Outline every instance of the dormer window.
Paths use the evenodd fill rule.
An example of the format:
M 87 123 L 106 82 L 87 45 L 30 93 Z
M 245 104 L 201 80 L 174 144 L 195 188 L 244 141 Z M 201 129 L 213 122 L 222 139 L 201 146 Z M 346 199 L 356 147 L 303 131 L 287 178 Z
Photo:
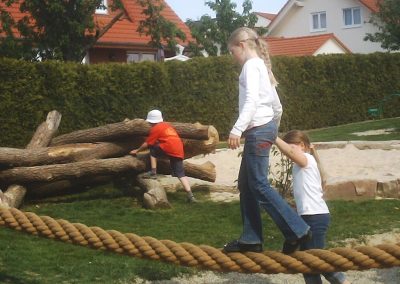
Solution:
M 353 8 L 349 8 L 343 9 L 343 18 L 344 26 L 347 27 L 357 27 L 361 26 L 361 11 L 360 7 L 355 7 Z
M 96 9 L 95 13 L 98 14 L 106 14 L 108 13 L 107 9 L 108 5 L 107 0 L 102 0 L 100 6 Z
M 324 11 L 320 12 L 316 12 L 311 14 L 311 30 L 312 32 L 321 31 L 325 31 L 327 27 L 326 12 Z

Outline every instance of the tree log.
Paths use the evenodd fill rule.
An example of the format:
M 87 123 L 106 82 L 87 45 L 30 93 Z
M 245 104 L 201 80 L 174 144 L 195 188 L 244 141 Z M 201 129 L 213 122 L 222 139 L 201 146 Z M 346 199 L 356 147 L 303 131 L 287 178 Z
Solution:
M 6 147 L 0 148 L 0 164 L 10 167 L 21 166 L 34 166 L 66 163 L 96 159 L 113 158 L 127 155 L 131 150 L 140 146 L 143 142 L 144 138 L 139 137 L 130 142 L 110 142 L 88 143 L 67 144 L 58 146 L 27 150 L 26 149 L 4 148 Z
M 105 142 L 68 144 L 50 147 L 46 147 L 35 149 L 18 149 L 14 148 L 0 147 L 0 165 L 8 167 L 18 167 L 23 166 L 27 167 L 32 166 L 67 163 L 95 159 L 100 159 L 120 157 L 128 154 L 131 150 L 139 147 L 144 142 L 145 137 L 134 137 L 129 141 Z M 208 140 L 203 140 L 183 139 L 185 154 L 185 159 L 202 154 L 206 154 L 214 152 L 218 141 L 218 133 L 213 133 Z M 216 129 L 211 126 L 210 129 Z
M 77 143 L 86 143 L 117 140 L 137 136 L 147 136 L 151 127 L 151 124 L 142 119 L 134 119 L 132 120 L 127 120 L 120 122 L 83 130 L 76 131 L 53 138 L 50 145 L 54 146 L 59 145 Z M 177 131 L 181 138 L 201 140 L 209 140 L 209 126 L 202 125 L 199 123 L 194 124 L 171 122 Z
M 149 209 L 162 208 L 171 208 L 171 204 L 169 202 L 165 191 L 163 187 L 158 180 L 152 179 L 146 179 L 142 178 L 142 175 L 138 175 L 137 178 L 138 185 L 145 191 L 143 198 L 144 207 Z
M 61 114 L 55 110 L 48 113 L 46 121 L 41 124 L 36 130 L 31 140 L 27 146 L 27 149 L 34 149 L 48 146 L 51 140 L 57 131 L 61 120 Z M 0 206 L 3 205 L 7 207 L 15 207 L 17 208 L 21 205 L 26 193 L 26 188 L 20 185 L 16 184 L 10 186 L 2 196 L 2 201 L 0 201 Z
M 216 177 L 216 173 L 215 166 L 213 163 L 209 161 L 204 163 L 200 165 L 191 163 L 186 161 L 184 161 L 184 166 L 185 174 L 186 176 L 207 181 L 214 182 L 215 182 Z M 171 172 L 169 160 L 159 159 L 158 163 L 157 164 L 157 169 L 158 173 L 163 174 L 171 174 Z
M 207 140 L 181 139 L 183 140 L 184 147 L 185 159 L 189 159 L 190 158 L 201 154 L 205 154 L 214 153 L 217 145 L 219 142 L 219 136 L 218 132 L 215 127 L 211 126 L 209 126 L 209 139 Z
M 130 156 L 126 156 L 121 158 L 114 158 L 97 160 L 93 160 L 64 164 L 47 165 L 43 166 L 27 167 L 21 167 L 5 170 L 0 172 L 0 183 L 5 184 L 9 184 L 16 183 L 25 184 L 33 182 L 48 182 L 69 179 L 74 179 L 88 176 L 105 175 L 113 174 L 131 170 L 138 172 L 143 172 L 145 169 L 145 163 L 134 157 Z
M 54 110 L 54 111 L 49 112 L 47 116 L 46 121 L 41 124 L 37 129 L 30 142 L 27 146 L 26 148 L 29 149 L 35 149 L 43 147 L 47 147 L 50 143 L 53 137 L 58 130 L 59 125 L 61 121 L 62 116 L 59 112 Z

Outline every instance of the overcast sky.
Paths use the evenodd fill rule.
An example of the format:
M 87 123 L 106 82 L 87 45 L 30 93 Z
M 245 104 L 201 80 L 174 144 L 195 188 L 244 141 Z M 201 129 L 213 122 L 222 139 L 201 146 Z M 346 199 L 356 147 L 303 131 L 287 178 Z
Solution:
M 207 14 L 213 17 L 215 15 L 211 9 L 205 4 L 206 0 L 165 0 L 184 22 L 188 19 L 197 20 L 203 15 Z M 253 12 L 277 13 L 283 6 L 287 1 L 285 0 L 253 0 L 252 2 Z M 237 11 L 241 13 L 243 0 L 231 0 L 237 4 Z

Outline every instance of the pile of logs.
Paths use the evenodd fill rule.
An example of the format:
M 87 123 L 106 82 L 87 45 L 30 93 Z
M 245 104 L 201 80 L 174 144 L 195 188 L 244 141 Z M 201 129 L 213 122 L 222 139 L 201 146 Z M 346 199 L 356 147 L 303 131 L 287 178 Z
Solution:
M 150 208 L 159 207 L 170 207 L 165 193 L 157 180 L 147 181 L 141 178 L 141 174 L 149 170 L 149 159 L 148 154 L 142 154 L 135 157 L 128 155 L 130 151 L 140 146 L 144 141 L 149 132 L 151 125 L 142 119 L 127 120 L 94 128 L 81 130 L 54 137 L 56 133 L 61 120 L 61 114 L 56 111 L 52 111 L 48 115 L 46 120 L 37 129 L 26 149 L 0 147 L 0 188 L 4 191 L 0 193 L 0 206 L 13 207 L 20 207 L 27 192 L 37 197 L 44 197 L 52 195 L 59 195 L 76 187 L 89 186 L 110 182 L 117 174 L 127 173 L 135 176 L 145 193 L 145 206 Z M 212 126 L 207 126 L 199 124 L 181 123 L 171 122 L 184 142 L 185 154 L 185 159 L 201 154 L 206 154 L 214 151 L 219 139 L 217 130 Z M 187 176 L 208 181 L 214 182 L 216 177 L 215 166 L 210 162 L 199 165 L 184 161 L 185 172 Z M 163 174 L 170 174 L 169 160 L 160 160 L 158 164 L 158 173 Z

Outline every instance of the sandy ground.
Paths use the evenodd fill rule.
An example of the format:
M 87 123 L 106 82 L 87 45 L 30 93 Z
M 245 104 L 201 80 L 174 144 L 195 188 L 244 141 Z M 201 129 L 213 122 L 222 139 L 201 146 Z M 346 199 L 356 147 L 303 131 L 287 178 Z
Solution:
M 372 149 L 359 150 L 355 145 L 349 144 L 342 148 L 331 148 L 318 150 L 323 166 L 329 177 L 344 177 L 375 178 L 379 180 L 387 180 L 400 179 L 400 141 L 393 141 L 391 150 L 382 150 L 379 146 Z M 216 153 L 192 158 L 190 162 L 201 164 L 207 161 L 213 162 L 216 167 L 217 176 L 214 185 L 216 190 L 211 190 L 210 197 L 216 201 L 227 202 L 238 199 L 238 194 L 235 187 L 241 159 L 240 155 L 241 149 L 235 150 L 217 150 Z M 163 283 L 167 284 L 216 283 L 250 283 L 289 284 L 304 283 L 301 274 L 293 275 L 279 274 L 275 275 L 226 273 L 218 273 L 207 271 L 190 278 L 177 278 L 166 281 L 146 282 L 138 279 L 138 283 Z M 350 282 L 360 284 L 384 283 L 394 284 L 400 283 L 400 267 L 387 269 L 373 269 L 365 271 L 350 271 L 346 272 L 347 277 Z M 375 245 L 385 243 L 400 243 L 400 230 L 372 236 L 363 236 L 363 242 L 355 240 L 345 240 L 347 246 L 368 245 Z M 213 184 L 192 179 L 190 184 Z M 272 160 L 271 165 L 275 164 L 278 160 Z
M 357 143 L 355 144 L 343 142 L 330 145 L 328 144 L 321 144 L 321 148 L 327 148 L 318 150 L 322 165 L 329 178 L 365 178 L 376 179 L 380 181 L 400 179 L 400 141 L 390 141 L 390 143 L 385 142 L 382 147 L 383 149 L 379 149 L 377 144 L 373 149 L 366 149 L 360 150 L 356 147 Z M 216 167 L 216 180 L 214 184 L 218 186 L 236 186 L 236 182 L 241 160 L 240 152 L 244 151 L 242 147 L 235 150 L 222 149 L 216 150 L 216 153 L 192 158 L 189 162 L 200 164 L 210 160 Z M 271 155 L 271 160 L 270 164 L 272 173 L 277 170 L 276 164 L 279 163 L 279 156 L 275 156 Z M 190 180 L 194 184 L 203 182 L 197 180 Z M 337 144 L 344 148 L 332 147 Z

